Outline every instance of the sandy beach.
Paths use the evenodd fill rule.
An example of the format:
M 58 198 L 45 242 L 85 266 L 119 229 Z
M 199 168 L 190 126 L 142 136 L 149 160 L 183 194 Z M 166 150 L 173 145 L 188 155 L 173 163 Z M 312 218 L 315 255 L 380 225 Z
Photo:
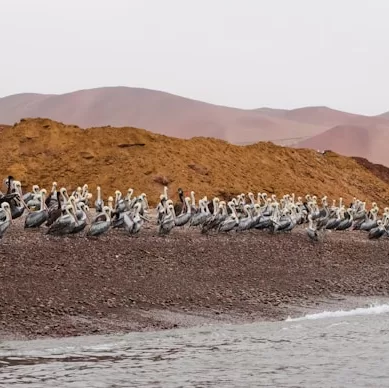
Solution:
M 278 320 L 315 310 L 332 309 L 338 305 L 346 308 L 349 297 L 368 297 L 367 302 L 373 297 L 387 297 L 389 288 L 389 240 L 370 241 L 363 232 L 327 232 L 323 241 L 316 243 L 309 241 L 302 226 L 290 233 L 271 235 L 267 232 L 254 231 L 206 236 L 200 234 L 198 230 L 176 229 L 166 238 L 158 237 L 155 224 L 149 224 L 135 237 L 129 237 L 121 230 L 115 229 L 97 239 L 89 239 L 81 235 L 61 238 L 44 235 L 43 230 L 23 230 L 22 220 L 16 220 L 0 244 L 0 333 L 3 338 L 35 338 L 45 336 L 57 337 L 99 333 L 110 333 L 192 326 L 220 322 L 240 323 L 262 320 Z M 354 299 L 355 306 L 363 299 Z

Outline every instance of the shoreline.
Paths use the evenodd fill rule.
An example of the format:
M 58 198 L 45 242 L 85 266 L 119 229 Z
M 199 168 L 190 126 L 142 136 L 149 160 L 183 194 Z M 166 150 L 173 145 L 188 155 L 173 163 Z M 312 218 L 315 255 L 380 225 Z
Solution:
M 335 308 L 351 309 L 369 301 L 386 300 L 389 294 L 389 238 L 369 242 L 366 234 L 359 231 L 329 232 L 318 245 L 309 241 L 302 227 L 289 234 L 271 234 L 259 231 L 203 236 L 196 230 L 174 230 L 170 236 L 163 238 L 157 237 L 155 225 L 146 226 L 138 236 L 131 238 L 123 234 L 121 230 L 113 230 L 98 239 L 88 239 L 82 236 L 59 237 L 45 236 L 40 229 L 24 231 L 21 222 L 16 220 L 0 245 L 0 339 L 27 339 L 170 329 L 214 324 L 285 320 L 289 316 L 294 317 Z
M 338 295 L 325 300 L 318 299 L 305 305 L 286 305 L 281 307 L 291 315 L 280 317 L 276 319 L 268 319 L 259 313 L 241 313 L 237 315 L 233 313 L 217 314 L 209 310 L 188 312 L 176 310 L 148 309 L 127 311 L 127 318 L 131 316 L 133 321 L 126 321 L 124 315 L 119 319 L 111 317 L 101 318 L 86 317 L 80 316 L 66 318 L 71 321 L 91 325 L 94 329 L 83 331 L 79 330 L 69 335 L 58 335 L 58 333 L 28 335 L 11 331 L 0 331 L 0 341 L 6 342 L 15 341 L 26 341 L 69 338 L 81 336 L 120 335 L 137 332 L 153 332 L 178 329 L 198 328 L 202 327 L 209 328 L 222 325 L 240 325 L 270 322 L 288 322 L 288 319 L 303 318 L 307 315 L 327 312 L 348 311 L 360 308 L 366 308 L 376 304 L 380 305 L 389 304 L 389 297 L 375 296 L 366 297 L 362 296 L 355 297 Z M 148 320 L 148 326 L 142 327 L 139 318 Z

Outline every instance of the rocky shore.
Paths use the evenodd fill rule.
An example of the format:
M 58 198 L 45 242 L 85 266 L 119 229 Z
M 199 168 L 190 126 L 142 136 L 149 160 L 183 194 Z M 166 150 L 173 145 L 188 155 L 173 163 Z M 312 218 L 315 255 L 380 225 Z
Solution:
M 175 230 L 166 238 L 157 237 L 155 225 L 141 231 L 139 236 L 130 238 L 119 230 L 113 230 L 98 239 L 89 239 L 82 236 L 59 238 L 44 235 L 41 230 L 23 230 L 22 221 L 16 221 L 0 243 L 0 338 L 34 338 L 44 336 L 56 337 L 97 333 L 107 333 L 172 328 L 219 322 L 249 322 L 262 319 L 277 320 L 342 296 L 387 296 L 389 292 L 389 238 L 371 242 L 363 232 L 328 232 L 322 242 L 316 243 L 309 241 L 302 228 L 288 234 L 272 235 L 260 232 L 234 233 L 226 235 L 204 236 L 196 230 Z

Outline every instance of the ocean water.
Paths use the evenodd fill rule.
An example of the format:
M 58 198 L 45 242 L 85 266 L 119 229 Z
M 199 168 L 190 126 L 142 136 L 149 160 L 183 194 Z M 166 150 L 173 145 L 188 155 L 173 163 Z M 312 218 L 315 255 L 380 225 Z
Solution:
M 206 326 L 198 328 L 109 336 L 95 336 L 27 341 L 0 342 L 0 387 L 7 387 L 105 387 L 332 387 L 389 387 L 389 304 L 383 304 L 346 311 L 322 312 L 280 322 L 239 325 Z

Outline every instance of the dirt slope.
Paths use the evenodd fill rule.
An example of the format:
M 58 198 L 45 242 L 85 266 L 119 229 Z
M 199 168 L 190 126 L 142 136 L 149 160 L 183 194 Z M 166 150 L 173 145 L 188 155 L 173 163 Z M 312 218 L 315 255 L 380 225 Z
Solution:
M 371 173 L 375 175 L 383 181 L 388 184 L 389 184 L 389 168 L 385 166 L 380 164 L 376 164 L 372 163 L 366 159 L 358 157 L 354 157 L 352 158 L 371 172 Z
M 116 188 L 125 191 L 132 186 L 138 194 L 144 190 L 154 204 L 162 190 L 164 182 L 168 182 L 171 194 L 181 187 L 186 191 L 193 190 L 199 195 L 224 196 L 251 191 L 264 191 L 281 195 L 287 192 L 299 194 L 314 193 L 320 196 L 325 194 L 332 198 L 342 196 L 348 201 L 354 196 L 369 201 L 375 200 L 382 204 L 389 203 L 389 186 L 352 159 L 331 153 L 323 155 L 312 150 L 300 150 L 277 146 L 271 143 L 259 143 L 248 146 L 236 146 L 223 141 L 209 138 L 197 138 L 185 140 L 158 135 L 141 129 L 103 127 L 83 130 L 76 126 L 69 126 L 46 119 L 27 119 L 11 127 L 7 127 L 0 132 L 0 140 L 4 151 L 0 155 L 0 176 L 11 174 L 23 182 L 28 190 L 36 183 L 48 188 L 54 180 L 70 189 L 88 182 L 93 193 L 97 184 L 102 185 L 104 197 L 112 194 Z

